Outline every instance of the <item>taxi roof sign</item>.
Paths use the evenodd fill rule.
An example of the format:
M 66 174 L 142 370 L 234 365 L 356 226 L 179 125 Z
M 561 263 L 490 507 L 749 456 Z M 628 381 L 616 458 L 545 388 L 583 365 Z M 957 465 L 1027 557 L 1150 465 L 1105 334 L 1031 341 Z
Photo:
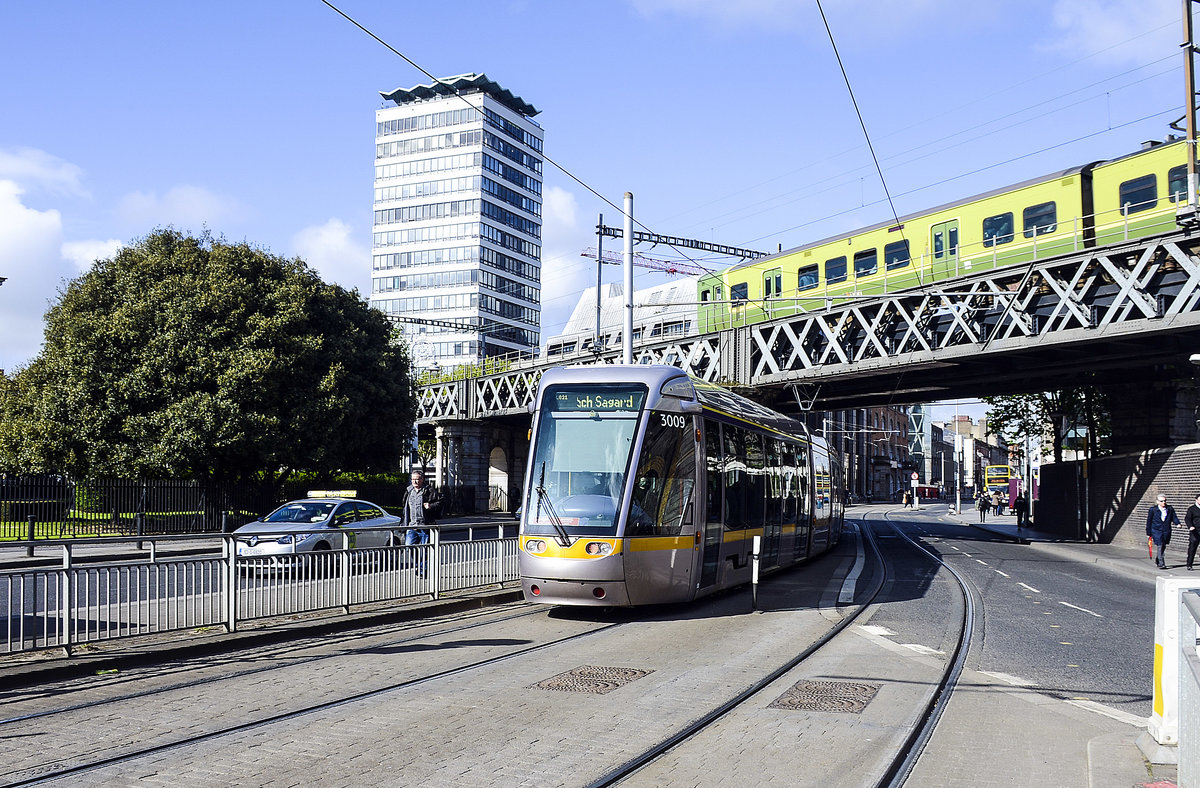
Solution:
M 311 490 L 307 492 L 307 497 L 314 498 L 330 498 L 334 497 L 341 498 L 352 498 L 357 497 L 357 490 Z

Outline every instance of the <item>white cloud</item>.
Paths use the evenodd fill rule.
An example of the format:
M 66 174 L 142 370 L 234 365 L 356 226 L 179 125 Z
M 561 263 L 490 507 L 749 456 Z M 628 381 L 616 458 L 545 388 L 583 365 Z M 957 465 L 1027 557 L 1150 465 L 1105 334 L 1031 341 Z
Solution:
M 80 273 L 88 272 L 96 260 L 112 258 L 125 244 L 121 241 L 113 239 L 107 240 L 92 240 L 68 242 L 63 243 L 61 253 L 63 258 L 73 263 Z
M 43 337 L 43 316 L 51 301 L 56 299 L 59 284 L 76 273 L 62 257 L 62 219 L 57 210 L 38 211 L 25 206 L 20 198 L 24 191 L 12 180 L 0 180 L 0 276 L 8 278 L 0 287 L 0 368 L 10 372 L 32 360 L 40 350 Z
M 354 233 L 350 225 L 337 218 L 332 218 L 322 225 L 304 228 L 292 237 L 293 254 L 303 259 L 320 274 L 323 280 L 340 285 L 348 289 L 357 288 L 365 298 L 370 292 L 371 253 L 368 245 L 354 241 Z
M 589 225 L 582 227 L 578 215 L 578 204 L 574 194 L 561 188 L 551 186 L 543 193 L 543 234 L 541 286 L 541 331 L 543 340 L 561 333 L 583 291 L 595 284 L 595 262 L 579 255 L 585 247 L 595 245 L 594 229 Z
M 0 149 L 0 178 L 21 184 L 27 189 L 40 189 L 56 194 L 65 194 L 77 196 L 88 196 L 82 185 L 83 170 L 77 166 L 38 149 L 23 148 Z
M 1178 49 L 1182 25 L 1180 5 L 1176 0 L 1143 0 L 1133 3 L 1123 0 L 1057 0 L 1052 7 L 1053 25 L 1060 33 L 1059 37 L 1044 44 L 1045 49 L 1082 55 L 1093 53 L 1108 61 L 1141 63 L 1156 60 Z
M 147 228 L 171 225 L 183 232 L 198 233 L 206 226 L 215 230 L 246 213 L 237 201 L 198 186 L 184 185 L 173 187 L 161 196 L 152 192 L 134 192 L 121 199 L 117 207 L 117 215 L 119 220 L 141 232 L 146 232 Z

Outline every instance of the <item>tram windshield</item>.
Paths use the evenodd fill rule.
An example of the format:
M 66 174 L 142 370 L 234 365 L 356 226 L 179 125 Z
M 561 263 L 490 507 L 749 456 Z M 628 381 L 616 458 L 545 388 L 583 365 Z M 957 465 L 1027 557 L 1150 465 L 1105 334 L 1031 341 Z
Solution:
M 533 452 L 533 461 L 525 503 L 525 533 L 565 536 L 571 535 L 615 535 L 620 502 L 626 479 L 639 416 L 647 393 L 646 386 L 626 384 L 575 385 L 549 386 L 543 394 Z

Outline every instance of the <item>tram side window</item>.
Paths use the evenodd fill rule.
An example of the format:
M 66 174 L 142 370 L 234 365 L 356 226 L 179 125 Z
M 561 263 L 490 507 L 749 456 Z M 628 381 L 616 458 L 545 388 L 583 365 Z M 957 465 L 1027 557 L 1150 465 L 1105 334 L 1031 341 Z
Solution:
M 654 535 L 663 536 L 679 535 L 683 524 L 690 523 L 690 511 L 695 480 L 695 441 L 692 417 L 673 413 L 651 412 L 635 477 L 632 506 L 626 533 L 632 536 Z
M 1119 187 L 1119 200 L 1123 216 L 1155 208 L 1157 200 L 1156 175 L 1149 174 L 1121 183 Z
M 986 248 L 1011 242 L 1014 238 L 1014 216 L 1011 211 L 983 219 L 983 244 Z
M 722 498 L 723 467 L 722 456 L 722 447 L 719 424 L 706 418 L 704 423 L 705 441 L 705 455 L 707 474 L 706 505 L 707 522 L 718 523 L 723 521 Z
M 782 443 L 780 449 L 780 465 L 782 472 L 782 487 L 780 496 L 782 505 L 782 521 L 784 525 L 795 524 L 797 515 L 796 499 L 797 475 L 796 465 L 795 446 L 789 443 Z
M 748 283 L 739 283 L 730 285 L 730 299 L 736 307 L 737 302 L 743 302 L 748 300 Z
M 884 249 L 885 269 L 892 270 L 907 266 L 910 262 L 909 244 L 907 240 L 903 240 L 887 244 Z
M 847 276 L 847 259 L 845 255 L 840 257 L 832 258 L 825 262 L 825 273 L 826 283 L 829 284 L 845 281 Z
M 1187 164 L 1171 168 L 1168 172 L 1168 189 L 1169 197 L 1172 202 L 1187 201 Z
M 819 277 L 818 266 L 814 264 L 799 268 L 797 274 L 798 280 L 797 290 L 802 291 L 812 289 L 819 286 Z
M 739 530 L 746 527 L 746 493 L 749 484 L 745 459 L 745 431 L 735 427 L 725 426 L 723 430 L 724 444 L 724 483 L 725 517 L 724 522 L 726 530 Z
M 1023 215 L 1024 238 L 1032 238 L 1036 235 L 1052 234 L 1057 228 L 1056 205 L 1054 201 L 1024 208 Z
M 745 488 L 745 527 L 758 528 L 763 526 L 766 505 L 767 487 L 767 470 L 762 435 L 746 431 L 745 436 L 745 443 L 747 474 L 747 484 Z
M 854 270 L 856 278 L 876 273 L 877 269 L 878 257 L 877 249 L 872 248 L 855 253 L 854 258 Z
M 768 525 L 780 525 L 784 501 L 783 442 L 772 438 L 764 438 L 767 451 L 766 469 L 768 483 L 766 501 L 766 521 Z

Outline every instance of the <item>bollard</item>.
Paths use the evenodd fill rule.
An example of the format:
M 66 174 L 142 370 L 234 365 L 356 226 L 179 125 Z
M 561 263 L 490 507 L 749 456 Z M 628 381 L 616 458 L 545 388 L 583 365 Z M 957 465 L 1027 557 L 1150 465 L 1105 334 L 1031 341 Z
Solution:
M 752 546 L 752 610 L 757 612 L 758 608 L 757 601 L 759 576 L 760 556 L 760 550 L 761 536 L 754 536 Z
M 225 511 L 221 511 L 221 533 L 230 533 L 229 524 L 229 512 Z
M 136 534 L 138 538 L 137 549 L 141 550 L 145 549 L 142 539 L 144 532 L 144 522 L 145 516 L 143 512 L 137 512 L 135 516 L 136 530 Z
M 27 533 L 27 538 L 30 543 L 26 550 L 26 557 L 34 557 L 34 550 L 33 543 L 35 539 L 35 515 L 29 515 L 27 519 L 28 526 Z

